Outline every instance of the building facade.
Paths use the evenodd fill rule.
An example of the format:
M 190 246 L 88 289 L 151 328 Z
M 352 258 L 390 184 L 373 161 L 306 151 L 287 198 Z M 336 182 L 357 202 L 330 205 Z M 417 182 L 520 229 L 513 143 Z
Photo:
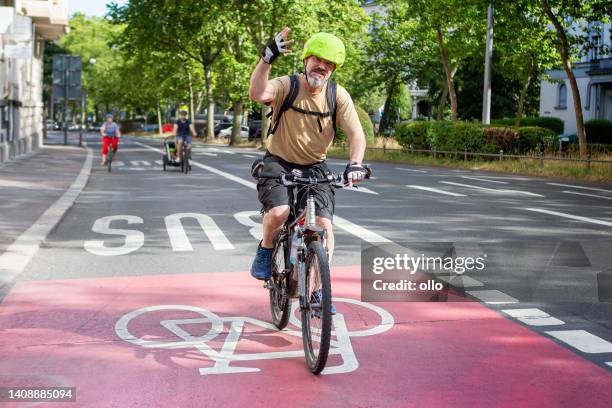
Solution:
M 38 148 L 42 144 L 44 122 L 42 93 L 43 89 L 43 63 L 44 41 L 49 40 L 57 40 L 68 31 L 68 0 L 0 0 L 0 162 L 9 160 Z
M 573 64 L 573 70 L 579 90 L 584 120 L 601 119 L 612 120 L 612 55 L 601 55 L 598 47 L 602 44 L 612 48 L 612 24 L 594 23 L 590 25 L 592 29 L 589 39 L 593 47 L 582 60 Z M 565 124 L 564 134 L 575 134 L 577 130 L 573 97 L 565 71 L 561 69 L 548 71 L 549 80 L 542 80 L 540 95 L 540 116 L 561 118 Z

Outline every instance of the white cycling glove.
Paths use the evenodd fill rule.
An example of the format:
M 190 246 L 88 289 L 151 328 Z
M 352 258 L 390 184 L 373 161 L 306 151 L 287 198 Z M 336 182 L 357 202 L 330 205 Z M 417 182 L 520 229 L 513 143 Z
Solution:
M 282 37 L 282 32 L 278 32 L 275 36 L 265 47 L 261 54 L 261 58 L 268 64 L 272 64 L 272 62 L 282 54 L 290 51 L 287 47 L 288 40 Z

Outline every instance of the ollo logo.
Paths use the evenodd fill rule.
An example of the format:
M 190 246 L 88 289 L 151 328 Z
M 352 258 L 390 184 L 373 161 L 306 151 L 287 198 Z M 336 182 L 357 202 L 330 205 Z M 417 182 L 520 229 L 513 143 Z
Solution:
M 293 302 L 289 327 L 281 332 L 271 323 L 245 316 L 235 317 L 226 316 L 222 317 L 204 308 L 181 305 L 162 305 L 146 307 L 135 310 L 121 317 L 115 325 L 116 334 L 125 341 L 144 348 L 176 349 L 194 348 L 214 361 L 214 366 L 199 369 L 200 375 L 245 373 L 261 371 L 256 367 L 232 367 L 231 362 L 239 362 L 304 357 L 303 350 L 259 352 L 240 352 L 237 348 L 246 324 L 258 326 L 266 331 L 301 338 L 301 324 L 297 316 L 297 302 Z M 352 345 L 351 338 L 377 335 L 390 330 L 394 324 L 394 317 L 382 307 L 348 298 L 334 298 L 334 304 L 345 303 L 351 311 L 361 307 L 379 316 L 379 324 L 358 330 L 349 330 L 345 317 L 340 311 L 333 316 L 333 325 L 330 356 L 339 355 L 342 362 L 338 365 L 326 367 L 322 374 L 335 374 L 353 372 L 360 366 Z M 173 313 L 184 311 L 198 314 L 202 317 L 184 319 L 160 320 L 160 325 L 181 339 L 180 341 L 167 341 L 149 340 L 142 337 L 137 337 L 129 331 L 128 326 L 133 319 L 148 313 L 166 311 Z M 209 327 L 208 332 L 202 335 L 194 335 L 189 332 L 189 325 L 204 325 Z M 226 336 L 219 351 L 214 349 L 208 343 L 219 336 Z

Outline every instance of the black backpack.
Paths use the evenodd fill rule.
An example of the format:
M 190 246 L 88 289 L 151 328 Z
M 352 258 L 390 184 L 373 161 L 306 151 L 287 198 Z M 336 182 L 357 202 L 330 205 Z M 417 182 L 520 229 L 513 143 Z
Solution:
M 280 109 L 275 118 L 274 125 L 268 128 L 268 136 L 274 133 L 279 125 L 283 113 L 289 109 L 292 109 L 303 114 L 312 115 L 317 116 L 317 122 L 321 133 L 323 130 L 320 119 L 331 116 L 334 130 L 334 136 L 335 138 L 336 126 L 336 98 L 337 84 L 332 79 L 328 80 L 326 94 L 327 104 L 329 108 L 329 112 L 315 112 L 306 110 L 293 106 L 293 104 L 299 92 L 299 80 L 298 75 L 295 74 L 290 76 L 290 89 L 281 106 Z M 272 117 L 272 109 L 267 116 L 268 118 Z

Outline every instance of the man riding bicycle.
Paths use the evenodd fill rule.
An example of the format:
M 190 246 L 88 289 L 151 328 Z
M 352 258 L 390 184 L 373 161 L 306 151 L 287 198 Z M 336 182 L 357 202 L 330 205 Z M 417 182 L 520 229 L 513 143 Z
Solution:
M 285 27 L 265 48 L 257 65 L 251 76 L 249 94 L 252 100 L 272 106 L 274 114 L 267 142 L 267 151 L 263 161 L 263 173 L 274 173 L 299 171 L 306 176 L 324 177 L 330 173 L 325 163 L 327 149 L 333 144 L 337 124 L 346 134 L 349 142 L 349 161 L 344 172 L 349 187 L 363 179 L 367 173 L 362 164 L 366 144 L 364 134 L 351 97 L 343 87 L 329 84 L 331 74 L 344 63 L 346 54 L 343 42 L 336 36 L 326 33 L 316 33 L 306 42 L 302 54 L 304 73 L 300 73 L 297 79 L 286 76 L 269 80 L 271 65 L 278 57 L 291 51 L 286 47 L 294 41 L 288 39 L 290 29 Z M 257 279 L 269 279 L 271 271 L 273 241 L 290 214 L 288 191 L 277 179 L 261 179 L 257 186 L 259 199 L 264 209 L 263 228 L 263 238 L 259 245 L 251 269 L 251 275 Z M 331 185 L 320 185 L 314 191 L 317 212 L 315 222 L 326 230 L 329 260 L 333 255 L 334 242 L 332 219 L 335 207 L 335 194 Z M 330 109 L 328 93 L 335 91 L 335 109 Z M 289 94 L 293 94 L 291 106 L 287 107 L 286 99 Z
M 106 122 L 101 126 L 100 131 L 102 138 L 103 145 L 102 148 L 102 165 L 107 165 L 107 156 L 108 152 L 109 144 L 112 146 L 113 152 L 115 155 L 118 149 L 119 138 L 121 137 L 121 133 L 118 125 L 113 120 L 113 115 L 109 113 L 106 116 Z
M 187 143 L 188 154 L 190 155 L 192 144 L 192 136 L 195 137 L 196 133 L 195 128 L 191 120 L 187 118 L 187 110 L 179 110 L 179 119 L 175 123 L 173 129 L 173 133 L 176 137 L 176 152 L 181 152 L 182 147 L 182 143 Z M 177 154 L 177 160 L 179 163 L 181 159 L 180 154 Z

